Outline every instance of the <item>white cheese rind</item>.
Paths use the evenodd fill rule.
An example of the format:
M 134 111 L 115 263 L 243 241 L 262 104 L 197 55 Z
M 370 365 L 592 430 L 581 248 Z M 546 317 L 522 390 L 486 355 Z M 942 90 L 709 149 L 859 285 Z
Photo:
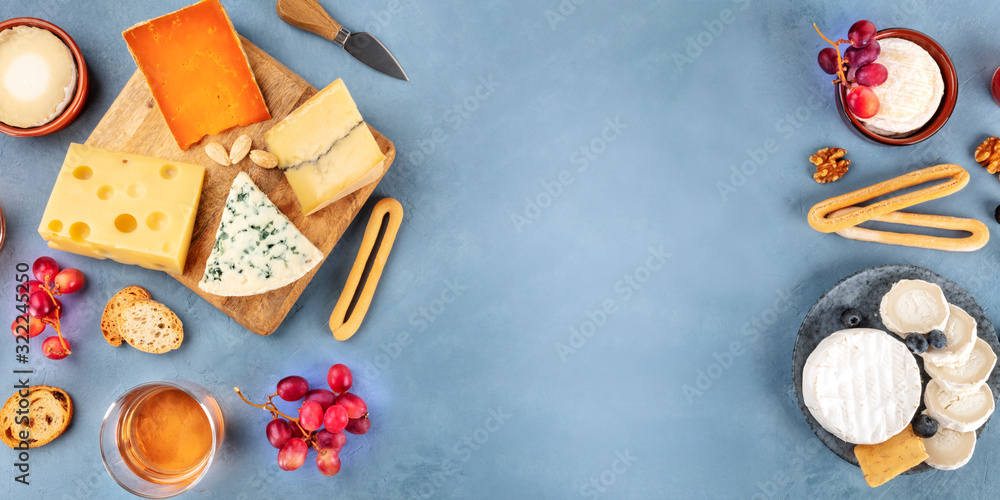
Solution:
M 962 393 L 956 393 L 948 390 L 941 386 L 936 379 L 932 379 L 925 388 L 924 399 L 927 414 L 936 420 L 939 426 L 961 432 L 974 431 L 984 424 L 993 412 L 995 405 L 992 392 L 988 384 L 983 384 L 977 391 Z
M 977 321 L 966 312 L 953 304 L 949 304 L 950 313 L 948 321 L 943 331 L 947 338 L 947 346 L 942 349 L 930 348 L 921 355 L 926 363 L 932 363 L 938 366 L 947 367 L 956 367 L 967 362 L 977 340 Z
M 858 328 L 838 331 L 821 341 L 805 362 L 802 382 L 804 402 L 812 415 L 825 429 L 846 442 L 857 444 L 874 444 L 883 442 L 902 431 L 910 422 L 920 402 L 921 392 L 921 377 L 915 358 L 902 343 L 880 330 Z
M 928 458 L 924 460 L 929 466 L 941 470 L 955 470 L 967 464 L 973 455 L 976 443 L 976 436 L 975 431 L 961 432 L 946 428 L 939 428 L 935 435 L 928 438 L 922 438 Z
M 977 391 L 984 384 L 991 374 L 997 362 L 997 356 L 989 344 L 978 337 L 966 363 L 956 366 L 939 366 L 926 360 L 924 366 L 928 374 L 944 388 L 955 393 Z
M 936 284 L 920 280 L 900 280 L 883 296 L 880 306 L 880 314 L 883 324 L 891 331 L 904 338 L 910 333 L 926 333 L 936 329 L 940 330 L 946 327 L 950 312 L 949 305 L 940 287 Z
M 283 287 L 299 279 L 322 261 L 323 255 L 268 198 L 253 182 L 245 172 L 240 172 L 235 179 L 226 202 L 212 251 L 207 261 L 205 272 L 199 286 L 203 291 L 222 296 L 241 296 L 254 295 Z
M 880 105 L 878 113 L 870 118 L 861 120 L 869 130 L 885 137 L 903 137 L 923 127 L 936 113 L 944 93 L 944 82 L 940 68 L 928 52 L 913 42 L 899 38 L 886 38 L 879 40 L 881 51 L 876 62 L 885 66 L 888 72 L 888 79 L 882 84 L 871 88 L 879 100 Z

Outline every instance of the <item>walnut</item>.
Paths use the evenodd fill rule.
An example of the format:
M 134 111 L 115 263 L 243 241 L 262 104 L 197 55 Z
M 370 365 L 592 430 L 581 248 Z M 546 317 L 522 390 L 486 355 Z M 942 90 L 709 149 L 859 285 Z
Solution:
M 1000 172 L 1000 140 L 996 137 L 989 137 L 980 144 L 975 151 L 974 156 L 976 161 L 980 162 L 982 166 L 986 167 L 988 172 L 992 174 Z
M 847 152 L 841 148 L 825 148 L 820 150 L 809 158 L 812 163 L 816 165 L 817 172 L 813 176 L 815 181 L 819 183 L 833 182 L 841 178 L 847 171 L 851 161 L 846 159 L 840 160 Z

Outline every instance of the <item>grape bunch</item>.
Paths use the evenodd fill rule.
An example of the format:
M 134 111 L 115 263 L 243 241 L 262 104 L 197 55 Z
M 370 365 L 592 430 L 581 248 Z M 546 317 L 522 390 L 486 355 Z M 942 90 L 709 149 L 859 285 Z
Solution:
M 257 404 L 250 402 L 238 387 L 234 389 L 247 404 L 269 411 L 273 418 L 266 426 L 265 433 L 270 444 L 279 450 L 277 460 L 279 468 L 288 471 L 299 469 L 305 462 L 310 447 L 316 450 L 316 462 L 318 470 L 326 476 L 334 476 L 340 471 L 341 463 L 339 453 L 346 443 L 346 432 L 359 435 L 367 433 L 371 426 L 365 401 L 349 391 L 352 384 L 352 374 L 348 367 L 342 364 L 334 364 L 327 372 L 327 383 L 331 390 L 320 388 L 310 389 L 308 381 L 299 375 L 287 376 L 277 383 L 276 392 L 267 398 L 267 403 Z M 276 396 L 290 403 L 302 400 L 297 419 L 280 412 L 271 400 Z
M 833 83 L 842 83 L 849 91 L 846 98 L 846 105 L 851 113 L 862 119 L 872 118 L 880 108 L 879 99 L 871 88 L 882 84 L 888 79 L 888 72 L 885 66 L 876 62 L 881 50 L 879 42 L 875 39 L 876 27 L 871 21 L 859 20 L 850 27 L 847 40 L 841 39 L 834 42 L 821 33 L 814 23 L 814 27 L 821 37 L 833 46 L 822 49 L 818 55 L 818 63 L 822 70 L 831 75 L 836 74 L 837 78 Z M 849 44 L 841 57 L 839 45 L 845 43 Z
M 14 336 L 32 338 L 42 333 L 48 324 L 55 330 L 57 336 L 49 336 L 42 344 L 42 352 L 48 358 L 58 360 L 70 355 L 70 343 L 62 336 L 60 324 L 62 313 L 62 303 L 57 296 L 76 292 L 83 286 L 85 279 L 81 271 L 74 268 L 60 269 L 54 259 L 44 256 L 39 258 L 33 263 L 32 272 L 35 279 L 26 281 L 17 285 L 16 292 L 20 304 L 17 309 L 23 314 L 17 316 L 11 328 Z

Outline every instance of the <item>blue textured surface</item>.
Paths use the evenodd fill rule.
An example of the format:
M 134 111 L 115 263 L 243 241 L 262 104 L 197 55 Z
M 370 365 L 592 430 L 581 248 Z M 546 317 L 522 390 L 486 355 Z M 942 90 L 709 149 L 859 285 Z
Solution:
M 105 473 L 98 450 L 98 431 L 106 408 L 124 389 L 149 380 L 183 378 L 198 382 L 220 396 L 228 427 L 221 459 L 189 498 L 286 498 L 318 494 L 348 498 L 535 498 L 995 496 L 1000 488 L 990 475 L 1000 441 L 995 423 L 985 430 L 971 462 L 961 470 L 900 477 L 872 492 L 857 469 L 822 447 L 796 405 L 791 376 L 793 338 L 808 307 L 840 278 L 875 264 L 904 263 L 931 268 L 970 291 L 996 323 L 997 242 L 969 255 L 861 243 L 815 232 L 805 222 L 807 208 L 823 199 L 938 162 L 957 163 L 969 169 L 973 180 L 962 192 L 918 207 L 922 211 L 991 220 L 1000 185 L 971 158 L 976 144 L 997 131 L 998 109 L 987 90 L 990 76 L 1000 63 L 999 14 L 993 2 L 842 2 L 803 6 L 800 2 L 606 2 L 583 0 L 322 2 L 346 27 L 373 32 L 393 51 L 413 81 L 406 83 L 376 74 L 324 40 L 282 24 L 268 1 L 224 1 L 238 31 L 317 87 L 343 76 L 368 121 L 396 143 L 400 155 L 373 197 L 396 196 L 408 212 L 362 331 L 348 342 L 335 342 L 325 325 L 357 250 L 370 203 L 316 276 L 282 327 L 270 337 L 254 336 L 164 274 L 49 250 L 34 231 L 69 141 L 83 142 L 136 68 L 119 34 L 125 27 L 186 5 L 188 0 L 141 2 L 4 0 L 0 18 L 31 16 L 51 20 L 76 38 L 90 66 L 92 93 L 83 116 L 56 136 L 31 139 L 0 137 L 0 200 L 8 219 L 9 239 L 0 253 L 0 298 L 11 320 L 14 265 L 46 253 L 85 271 L 90 281 L 85 291 L 64 301 L 74 355 L 57 363 L 32 352 L 33 382 L 64 386 L 77 402 L 74 422 L 65 436 L 31 453 L 31 486 L 14 483 L 13 453 L 3 452 L 2 498 L 128 498 Z M 927 143 L 892 149 L 862 142 L 838 118 L 828 77 L 817 69 L 814 56 L 823 45 L 810 23 L 842 37 L 858 17 L 928 33 L 951 53 L 961 85 L 952 120 Z M 237 400 L 233 385 L 260 399 L 285 374 L 300 374 L 318 383 L 334 361 L 354 367 L 357 391 L 370 403 L 373 431 L 348 440 L 339 476 L 325 479 L 309 463 L 297 472 L 281 472 L 263 433 L 268 415 Z M 183 348 L 160 357 L 106 345 L 99 334 L 100 309 L 115 290 L 132 283 L 144 285 L 182 317 L 187 331 Z M 835 185 L 816 185 L 807 156 L 827 145 L 847 148 L 852 170 Z M 13 342 L 0 350 L 0 386 L 13 393 Z

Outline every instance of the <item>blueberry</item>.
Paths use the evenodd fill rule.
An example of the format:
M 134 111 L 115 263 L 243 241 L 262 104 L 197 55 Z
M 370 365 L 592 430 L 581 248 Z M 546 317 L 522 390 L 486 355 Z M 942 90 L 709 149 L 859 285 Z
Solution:
M 863 319 L 862 315 L 860 311 L 854 308 L 850 308 L 843 311 L 840 319 L 842 324 L 847 328 L 853 328 L 858 327 L 862 323 Z
M 942 331 L 938 330 L 932 330 L 927 336 L 927 340 L 930 348 L 937 349 L 944 349 L 947 345 L 947 337 Z
M 922 334 L 912 333 L 905 338 L 905 343 L 909 350 L 915 354 L 920 354 L 925 352 L 928 347 L 928 341 Z
M 937 422 L 932 418 L 924 414 L 920 414 L 913 420 L 912 427 L 913 431 L 918 437 L 925 438 L 929 438 L 936 434 L 938 427 Z

